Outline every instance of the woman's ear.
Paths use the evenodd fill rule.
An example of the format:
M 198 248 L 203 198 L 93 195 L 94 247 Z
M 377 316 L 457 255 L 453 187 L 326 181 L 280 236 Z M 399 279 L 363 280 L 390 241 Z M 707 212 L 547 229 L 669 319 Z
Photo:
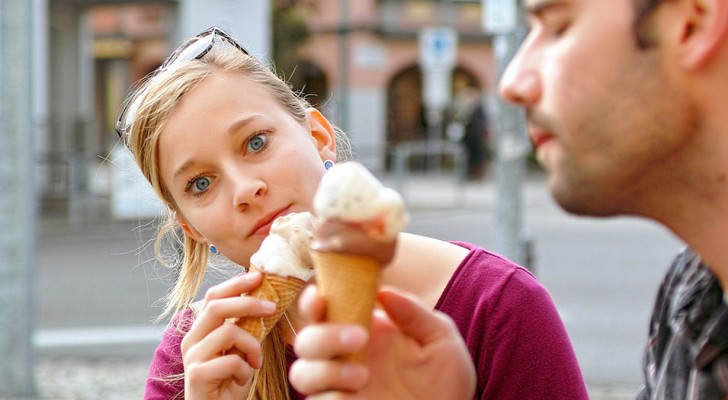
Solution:
M 176 221 L 185 234 L 194 240 L 201 243 L 207 243 L 203 235 L 187 222 L 185 218 L 178 211 L 175 216 Z
M 728 45 L 728 2 L 724 0 L 684 0 L 684 5 L 681 9 L 683 13 L 683 24 L 681 42 L 681 57 L 683 66 L 690 70 L 699 69 L 711 61 L 724 46 Z
M 322 160 L 329 160 L 336 161 L 336 135 L 334 127 L 331 124 L 323 115 L 320 111 L 314 108 L 308 108 L 306 112 L 308 128 L 315 143 L 319 154 Z

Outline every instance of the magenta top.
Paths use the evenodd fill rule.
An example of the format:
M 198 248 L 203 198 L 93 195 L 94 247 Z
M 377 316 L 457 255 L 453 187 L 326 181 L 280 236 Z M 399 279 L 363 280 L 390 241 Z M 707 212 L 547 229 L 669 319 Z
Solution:
M 588 399 L 587 391 L 572 347 L 565 329 L 549 294 L 529 271 L 497 255 L 467 243 L 455 243 L 471 250 L 451 278 L 435 308 L 449 315 L 457 325 L 475 364 L 477 375 L 477 387 L 475 399 L 546 399 L 575 400 Z M 183 372 L 180 347 L 182 334 L 172 323 L 156 350 L 150 367 L 144 399 L 151 400 L 184 399 L 184 381 L 164 379 Z M 184 332 L 188 331 L 192 318 L 192 310 L 186 310 L 181 316 L 180 329 Z M 304 399 L 291 388 L 292 398 Z M 291 351 L 288 358 L 289 366 L 296 357 Z

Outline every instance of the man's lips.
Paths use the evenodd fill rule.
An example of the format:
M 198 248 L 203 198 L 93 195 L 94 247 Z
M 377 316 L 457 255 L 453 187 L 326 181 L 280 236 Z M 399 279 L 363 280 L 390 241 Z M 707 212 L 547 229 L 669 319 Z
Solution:
M 289 213 L 289 207 L 286 207 L 269 213 L 257 220 L 253 227 L 249 236 L 260 235 L 267 235 L 270 231 L 271 226 L 275 219 L 281 216 L 285 215 Z
M 554 138 L 554 136 L 544 131 L 532 129 L 529 133 L 529 136 L 534 147 L 534 148 L 538 149 L 540 146 Z

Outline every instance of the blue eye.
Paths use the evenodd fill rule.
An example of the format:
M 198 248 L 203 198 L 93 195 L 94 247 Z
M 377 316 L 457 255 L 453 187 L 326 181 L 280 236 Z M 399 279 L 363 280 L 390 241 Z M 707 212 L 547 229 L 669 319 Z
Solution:
M 209 187 L 211 183 L 209 178 L 207 177 L 200 177 L 193 179 L 190 183 L 190 188 L 192 192 L 198 194 L 203 192 L 206 191 Z
M 254 152 L 258 152 L 264 148 L 267 142 L 267 138 L 264 134 L 259 134 L 252 137 L 251 138 L 248 142 L 248 149 Z

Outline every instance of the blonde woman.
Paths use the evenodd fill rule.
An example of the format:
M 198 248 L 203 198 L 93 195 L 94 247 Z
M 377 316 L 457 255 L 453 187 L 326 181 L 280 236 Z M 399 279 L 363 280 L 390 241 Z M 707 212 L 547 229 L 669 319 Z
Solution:
M 167 313 L 175 315 L 151 362 L 145 399 L 294 399 L 303 397 L 288 385 L 287 370 L 296 357 L 290 347 L 302 326 L 295 305 L 262 344 L 233 324 L 225 323 L 227 318 L 270 314 L 273 305 L 244 295 L 260 285 L 260 275 L 243 272 L 277 216 L 312 210 L 312 198 L 328 163 L 346 158 L 347 142 L 320 112 L 295 95 L 287 85 L 220 29 L 212 28 L 184 42 L 157 71 L 145 80 L 129 97 L 116 129 L 134 154 L 139 167 L 169 209 L 170 223 L 160 234 L 179 232 L 185 255 L 178 268 L 178 278 L 168 297 Z M 449 314 L 468 346 L 452 349 L 470 356 L 475 364 L 466 369 L 448 369 L 453 387 L 474 398 L 537 398 L 586 399 L 586 390 L 570 342 L 549 295 L 527 270 L 471 244 L 451 243 L 404 233 L 399 237 L 397 255 L 384 274 L 384 284 L 409 292 L 429 307 Z M 200 303 L 191 304 L 200 286 L 211 252 L 240 266 L 241 274 L 209 289 Z M 221 384 L 232 377 L 232 385 Z

